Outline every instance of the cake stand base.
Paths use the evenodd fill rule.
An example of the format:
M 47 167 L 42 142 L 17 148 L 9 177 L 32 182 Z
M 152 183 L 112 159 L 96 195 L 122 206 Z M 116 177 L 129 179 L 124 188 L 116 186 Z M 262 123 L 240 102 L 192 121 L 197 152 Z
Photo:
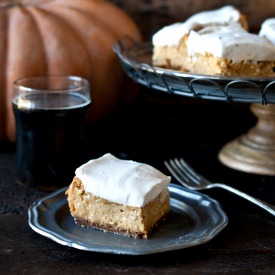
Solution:
M 275 175 L 275 107 L 273 104 L 267 105 L 263 105 L 254 103 L 250 105 L 252 113 L 256 115 L 258 121 L 256 125 L 248 131 L 248 133 L 241 136 L 225 145 L 220 151 L 218 155 L 219 160 L 225 165 L 231 168 L 245 172 L 264 175 Z

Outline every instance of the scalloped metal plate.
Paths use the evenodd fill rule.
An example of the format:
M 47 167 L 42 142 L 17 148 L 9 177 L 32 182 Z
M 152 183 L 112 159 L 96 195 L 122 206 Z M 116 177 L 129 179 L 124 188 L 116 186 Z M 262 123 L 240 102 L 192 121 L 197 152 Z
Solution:
M 159 227 L 155 229 L 147 240 L 134 238 L 94 229 L 88 228 L 83 228 L 75 224 L 74 220 L 70 214 L 65 193 L 66 188 L 61 189 L 33 203 L 28 210 L 29 220 L 30 227 L 36 232 L 60 244 L 78 249 L 98 252 L 118 254 L 137 255 L 151 254 L 191 247 L 207 242 L 214 238 L 228 223 L 228 218 L 217 201 L 204 194 L 194 191 L 189 190 L 181 186 L 174 184 L 169 184 L 171 210 L 167 219 Z

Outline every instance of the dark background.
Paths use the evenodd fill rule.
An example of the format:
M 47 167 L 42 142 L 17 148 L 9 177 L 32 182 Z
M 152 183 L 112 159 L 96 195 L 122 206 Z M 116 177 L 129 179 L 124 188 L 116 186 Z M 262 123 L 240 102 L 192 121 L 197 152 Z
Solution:
M 83 251 L 63 246 L 36 233 L 28 225 L 27 210 L 33 201 L 46 195 L 46 193 L 24 187 L 15 182 L 15 145 L 3 143 L 0 147 L 0 259 L 1 273 L 8 274 L 132 274 L 274 274 L 275 267 L 274 262 L 275 250 L 274 243 L 274 219 L 270 215 L 254 205 L 226 191 L 216 189 L 202 191 L 219 201 L 229 220 L 229 224 L 216 238 L 202 245 L 161 254 L 134 257 Z M 115 110 L 99 123 L 93 126 L 88 130 L 84 147 L 85 158 L 99 157 L 108 151 L 119 157 L 145 162 L 153 165 L 168 174 L 163 162 L 165 159 L 178 156 L 183 157 L 201 173 L 211 180 L 226 183 L 275 205 L 275 184 L 274 177 L 257 175 L 233 170 L 221 164 L 216 156 L 224 144 L 249 130 L 257 122 L 250 110 L 250 105 L 243 103 L 230 103 L 181 97 L 141 87 L 137 97 L 132 104 Z M 192 14 L 203 9 L 211 9 L 230 3 L 239 7 L 246 13 L 253 28 L 257 29 L 264 18 L 275 15 L 275 1 L 245 0 L 240 1 L 159 0 L 145 1 L 135 0 L 121 1 L 112 1 L 127 11 L 139 25 L 146 39 L 149 40 L 153 32 L 163 25 L 185 19 Z

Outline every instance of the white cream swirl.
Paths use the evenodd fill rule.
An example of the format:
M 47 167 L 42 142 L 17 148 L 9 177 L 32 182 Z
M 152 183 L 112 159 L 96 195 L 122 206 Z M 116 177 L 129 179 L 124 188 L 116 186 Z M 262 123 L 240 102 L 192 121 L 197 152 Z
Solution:
M 240 12 L 234 7 L 230 5 L 228 5 L 221 8 L 215 10 L 205 11 L 197 13 L 190 17 L 184 22 L 180 23 L 175 23 L 164 27 L 154 34 L 152 38 L 152 42 L 154 46 L 169 46 L 178 45 L 181 39 L 185 34 L 189 34 L 190 31 L 193 30 L 211 25 L 217 25 L 230 24 L 239 21 L 241 16 Z
M 119 159 L 109 153 L 108 153 L 99 158 L 91 160 L 76 169 L 75 174 L 82 182 L 86 192 L 90 192 L 95 195 L 110 201 L 130 206 L 141 207 L 145 205 L 159 195 L 161 191 L 169 185 L 171 178 L 165 175 L 150 165 L 133 161 Z
M 275 46 L 267 39 L 258 35 L 247 32 L 237 23 L 226 26 L 209 26 L 197 32 L 193 31 L 190 32 L 186 45 L 187 45 L 187 51 L 189 56 L 194 56 L 197 54 L 205 55 L 207 53 L 211 54 L 216 57 L 225 58 L 230 60 L 234 63 L 245 61 L 257 62 L 258 61 L 275 60 Z
M 275 43 L 275 18 L 268 18 L 262 23 L 261 28 L 259 34 L 259 36 L 265 37 L 266 38 L 272 42 L 274 45 Z

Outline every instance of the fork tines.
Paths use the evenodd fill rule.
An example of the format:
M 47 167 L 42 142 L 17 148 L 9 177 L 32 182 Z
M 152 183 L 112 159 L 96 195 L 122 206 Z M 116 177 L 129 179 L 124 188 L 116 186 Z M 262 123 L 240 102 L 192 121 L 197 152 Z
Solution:
M 175 158 L 173 159 L 169 159 L 169 161 L 164 161 L 164 163 L 167 168 L 177 181 L 184 185 L 186 185 L 186 182 L 190 181 L 186 175 L 184 170 L 182 170 L 182 164 L 180 163 L 184 163 L 186 162 L 182 159 L 179 159 Z
M 164 163 L 167 168 L 178 182 L 185 186 L 185 187 L 197 189 L 202 179 L 202 176 L 195 171 L 183 158 L 176 158 L 172 159 L 169 159 L 169 161 L 164 161 Z

